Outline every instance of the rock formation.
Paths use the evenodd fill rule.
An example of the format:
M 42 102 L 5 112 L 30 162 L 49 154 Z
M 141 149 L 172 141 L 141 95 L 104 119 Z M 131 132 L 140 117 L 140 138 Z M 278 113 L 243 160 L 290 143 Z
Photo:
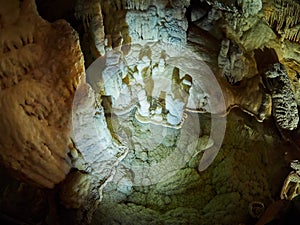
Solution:
M 1 136 L 0 140 L 1 156 L 1 162 L 25 179 L 42 187 L 51 188 L 64 179 L 71 166 L 67 155 L 68 151 L 67 145 L 71 130 L 70 128 L 71 112 L 74 94 L 79 80 L 84 78 L 83 57 L 79 45 L 78 34 L 64 21 L 58 21 L 51 24 L 39 17 L 34 2 L 30 0 L 20 1 L 1 2 L 1 22 L 0 43 L 1 55 L 0 59 L 1 89 L 0 96 L 1 112 Z
M 299 114 L 296 101 L 291 86 L 287 73 L 283 65 L 279 64 L 274 64 L 270 70 L 266 72 L 266 77 L 269 88 L 270 89 L 273 102 L 273 114 L 277 123 L 281 128 L 291 130 L 298 128 L 299 118 Z
M 222 0 L 142 0 L 80 0 L 65 2 L 43 0 L 37 2 L 37 8 L 33 0 L 0 1 L 0 163 L 29 184 L 49 189 L 27 192 L 31 187 L 17 181 L 14 189 L 6 177 L 0 185 L 0 221 L 3 213 L 11 220 L 15 219 L 30 223 L 30 218 L 14 216 L 17 211 L 10 205 L 24 193 L 37 193 L 37 198 L 23 198 L 34 206 L 41 206 L 42 210 L 31 210 L 35 221 L 46 224 L 254 224 L 258 221 L 271 221 L 285 213 L 284 208 L 274 209 L 272 202 L 279 200 L 281 187 L 289 171 L 289 161 L 299 159 L 299 113 L 300 97 L 299 2 L 291 0 Z M 64 20 L 49 23 L 38 15 L 37 10 L 48 4 L 62 6 L 61 10 L 74 13 L 74 17 L 69 21 L 78 33 Z M 293 197 L 299 194 L 294 190 Z
M 300 41 L 299 22 L 300 24 L 300 5 L 297 1 L 287 0 L 275 0 L 264 4 L 264 10 L 266 18 L 270 25 L 278 34 L 282 36 L 283 39 L 287 39 L 291 41 L 298 42 Z

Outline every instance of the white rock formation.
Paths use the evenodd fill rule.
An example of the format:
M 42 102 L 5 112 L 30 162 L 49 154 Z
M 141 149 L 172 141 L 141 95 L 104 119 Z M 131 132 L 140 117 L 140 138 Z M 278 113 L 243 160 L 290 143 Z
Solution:
M 185 16 L 185 8 L 180 8 L 160 9 L 153 5 L 146 11 L 139 11 L 129 10 L 126 16 L 126 20 L 129 25 L 129 34 L 131 37 L 133 42 L 141 40 L 163 40 L 163 41 L 182 45 L 186 43 L 186 33 L 188 25 Z
M 94 92 L 88 84 L 82 83 L 78 88 L 74 99 L 73 118 L 73 141 L 77 149 L 82 157 L 75 163 L 75 166 L 92 174 L 91 175 L 97 176 L 99 180 L 105 180 L 110 178 L 113 174 L 114 169 L 118 164 L 126 155 L 127 151 L 126 147 L 116 145 L 112 138 L 111 134 L 107 127 L 103 109 L 100 105 L 97 105 Z
M 187 48 L 179 48 L 175 45 L 167 44 L 160 42 L 153 42 L 145 41 L 130 45 L 130 50 L 127 55 L 124 55 L 124 60 L 128 63 L 127 73 L 123 80 L 123 84 L 119 86 L 118 82 L 103 84 L 108 85 L 107 89 L 114 90 L 126 85 L 131 95 L 127 96 L 130 97 L 129 105 L 122 108 L 117 108 L 112 104 L 112 113 L 117 115 L 130 116 L 129 108 L 136 107 L 135 114 L 135 119 L 142 123 L 160 125 L 158 126 L 180 129 L 184 124 L 186 118 L 185 111 L 200 112 L 204 112 L 224 115 L 226 110 L 222 93 L 214 76 L 207 65 L 201 61 L 201 58 Z M 224 118 L 219 118 L 216 123 L 212 119 L 212 130 L 210 139 L 214 144 L 204 155 L 202 168 L 206 168 L 214 159 L 222 142 L 225 129 Z M 95 83 L 98 84 L 100 80 L 104 80 L 102 71 L 106 71 L 105 64 L 96 62 L 93 66 L 102 66 L 102 68 L 94 69 L 90 69 L 96 73 L 90 76 L 99 76 Z M 119 96 L 114 93 L 121 93 L 121 90 L 110 93 L 113 98 Z M 143 171 L 139 171 L 140 177 Z M 93 84 L 91 86 L 98 86 Z M 147 168 L 144 169 L 149 172 Z
M 104 55 L 105 53 L 105 36 L 103 19 L 101 6 L 100 1 L 94 0 L 90 1 L 84 0 L 78 0 L 76 1 L 75 10 L 75 17 L 79 20 L 81 20 L 84 26 L 85 31 L 90 33 L 91 36 L 93 40 L 95 47 L 100 55 Z

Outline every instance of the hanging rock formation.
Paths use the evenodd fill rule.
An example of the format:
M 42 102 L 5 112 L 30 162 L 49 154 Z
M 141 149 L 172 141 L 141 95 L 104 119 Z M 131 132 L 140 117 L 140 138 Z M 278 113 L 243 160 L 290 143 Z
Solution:
M 129 10 L 126 16 L 126 20 L 129 25 L 129 34 L 131 37 L 133 42 L 140 40 L 161 40 L 165 42 L 182 45 L 186 43 L 186 33 L 188 25 L 185 16 L 185 11 L 186 11 L 184 7 L 176 7 L 160 9 L 153 5 L 146 11 L 141 11 Z
M 275 0 L 264 3 L 264 12 L 267 20 L 272 28 L 281 35 L 283 39 L 287 39 L 296 42 L 300 43 L 300 29 L 299 25 L 300 21 L 300 6 L 299 2 L 291 0 Z
M 292 90 L 290 81 L 286 71 L 282 64 L 277 63 L 272 66 L 265 74 L 266 75 L 267 83 L 271 92 L 273 104 L 273 115 L 279 127 L 284 129 L 293 130 L 297 128 L 299 121 L 299 114 L 293 91 Z
M 75 11 L 75 16 L 77 19 L 82 21 L 84 28 L 85 31 L 88 32 L 91 38 L 95 48 L 98 54 L 98 56 L 104 55 L 105 53 L 105 36 L 103 20 L 102 11 L 100 1 L 95 0 L 93 1 L 79 0 L 76 2 Z

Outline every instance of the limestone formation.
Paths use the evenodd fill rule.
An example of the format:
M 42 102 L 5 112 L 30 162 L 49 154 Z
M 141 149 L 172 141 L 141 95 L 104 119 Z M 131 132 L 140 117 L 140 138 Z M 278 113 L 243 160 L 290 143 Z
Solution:
M 247 17 L 257 15 L 262 8 L 262 0 L 237 0 L 238 7 L 240 7 L 242 11 L 243 15 L 243 16 Z
M 114 140 L 108 128 L 105 118 L 103 108 L 97 100 L 94 92 L 89 85 L 82 81 L 78 86 L 74 99 L 72 117 L 72 129 L 71 142 L 69 146 L 73 168 L 80 171 L 70 173 L 65 181 L 60 192 L 60 199 L 65 207 L 73 209 L 77 209 L 78 213 L 75 222 L 77 224 L 90 224 L 94 212 L 98 207 L 102 199 L 102 191 L 107 184 L 112 181 L 116 172 L 116 168 L 128 153 L 128 149 L 123 142 L 122 146 Z
M 106 57 L 98 59 L 91 67 L 91 72 L 87 76 L 95 90 L 111 97 L 112 110 L 118 115 L 125 114 L 135 106 L 137 107 L 136 118 L 142 122 L 150 122 L 168 125 L 172 124 L 171 127 L 175 127 L 182 124 L 184 116 L 183 114 L 184 110 L 196 112 L 205 112 L 217 114 L 225 114 L 225 106 L 222 101 L 221 89 L 216 88 L 212 90 L 211 85 L 218 85 L 209 67 L 202 62 L 200 58 L 188 49 L 181 49 L 172 48 L 176 46 L 161 42 L 148 42 L 145 41 L 130 45 L 130 50 L 126 55 L 122 56 L 120 52 L 114 50 L 108 53 Z M 129 66 L 121 62 L 130 62 Z M 119 99 L 127 99 L 125 102 Z
M 268 87 L 271 92 L 273 104 L 273 115 L 279 127 L 283 129 L 293 130 L 298 127 L 299 119 L 297 104 L 295 100 L 294 94 L 292 90 L 290 81 L 288 76 L 286 70 L 282 64 L 277 63 L 273 65 L 266 73 L 265 72 L 267 81 Z
M 75 89 L 80 79 L 84 78 L 83 57 L 80 48 L 77 33 L 64 21 L 58 21 L 52 24 L 43 20 L 37 13 L 34 1 L 30 0 L 23 1 L 0 1 L 0 8 L 1 16 L 0 33 L 0 84 L 1 88 L 0 97 L 0 122 L 1 126 L 0 149 L 1 163 L 15 172 L 22 178 L 41 187 L 51 188 L 64 179 L 70 168 L 70 164 L 67 154 L 68 150 L 67 143 L 70 133 L 71 110 Z
M 161 40 L 165 42 L 182 45 L 186 43 L 187 20 L 185 17 L 185 8 L 170 8 L 160 9 L 153 5 L 148 8 L 148 11 L 137 11 L 131 10 L 127 12 L 126 16 L 126 20 L 129 25 L 129 34 L 133 42 L 141 40 Z
M 40 224 L 73 224 L 77 225 L 102 224 L 222 224 L 226 225 L 263 223 L 259 218 L 265 209 L 268 215 L 269 204 L 279 199 L 280 189 L 288 172 L 288 161 L 299 158 L 299 112 L 300 98 L 299 1 L 291 0 L 118 0 L 36 1 L 39 8 L 48 4 L 63 6 L 67 11 L 65 16 L 78 32 L 78 36 L 66 21 L 49 23 L 39 17 L 33 0 L 0 0 L 0 162 L 27 181 L 44 188 L 56 188 L 47 190 L 42 202 L 49 205 L 50 210 L 32 210 L 33 213 L 44 212 L 38 216 Z M 22 188 L 5 188 L 2 184 L 6 182 L 1 172 L 0 221 L 9 199 L 2 201 L 10 190 L 15 198 L 21 198 Z M 287 197 L 298 194 L 298 178 L 293 171 L 285 182 L 281 195 Z M 79 46 L 79 37 L 85 61 Z M 43 18 L 51 20 L 41 12 Z M 87 69 L 84 76 L 84 62 Z M 18 203 L 11 208 L 19 208 Z M 274 119 L 267 119 L 273 114 Z
M 284 64 L 284 65 L 287 71 L 292 87 L 292 89 L 295 95 L 295 98 L 299 107 L 300 103 L 300 81 L 299 77 L 300 65 L 300 45 L 295 42 L 293 42 L 286 40 L 283 43 L 282 47 L 284 51 L 283 56 L 283 60 L 280 62 Z
M 206 0 L 206 2 L 210 5 L 211 5 L 215 8 L 219 10 L 225 10 L 223 11 L 233 12 L 237 11 L 237 7 L 236 9 L 235 4 L 232 0 L 228 0 L 220 2 L 217 0 Z
M 299 42 L 300 38 L 299 26 L 300 20 L 300 6 L 299 2 L 291 0 L 274 0 L 264 4 L 264 12 L 267 20 L 272 28 L 281 35 L 283 39 L 287 39 L 291 41 Z
M 214 0 L 206 0 L 207 2 L 215 8 L 219 10 L 230 12 L 237 12 L 241 13 L 244 17 L 247 17 L 255 15 L 262 9 L 262 0 L 258 0 L 252 1 L 254 0 L 235 0 L 237 1 L 229 0 L 222 1 Z
M 222 37 L 222 35 L 218 29 L 215 29 L 215 28 L 222 17 L 222 11 L 218 10 L 217 9 L 213 7 L 208 13 L 207 16 L 202 19 L 202 20 L 195 22 L 195 25 L 202 29 L 212 33 L 212 35 L 218 38 Z
M 103 19 L 101 6 L 100 1 L 95 0 L 91 1 L 83 0 L 79 0 L 76 2 L 75 11 L 75 17 L 79 20 L 81 20 L 84 26 L 85 31 L 89 33 L 91 38 L 92 38 L 95 49 L 96 48 L 99 55 L 98 56 L 104 55 L 105 53 L 105 36 Z
M 256 69 L 256 63 L 253 57 L 249 56 L 246 57 L 243 51 L 238 45 L 231 42 L 231 41 L 227 39 L 222 41 L 221 48 L 218 58 L 218 66 L 222 69 L 222 73 L 223 75 L 227 80 L 230 84 L 236 84 L 236 83 L 241 81 L 246 78 L 250 78 L 254 76 L 258 73 Z
M 297 160 L 295 160 L 290 163 L 291 168 L 294 170 L 290 172 L 290 173 L 285 180 L 280 194 L 280 198 L 282 199 L 291 200 L 299 195 L 299 189 L 300 185 L 299 180 L 300 182 L 299 169 L 299 161 Z
M 82 22 L 86 33 L 82 41 L 83 49 L 86 59 L 87 66 L 100 56 L 104 56 L 107 50 L 116 49 L 117 47 L 120 49 L 122 45 L 141 40 L 162 40 L 165 42 L 181 45 L 186 44 L 188 23 L 185 15 L 186 9 L 189 5 L 189 1 L 172 1 L 169 3 L 171 7 L 167 7 L 168 1 L 122 1 L 118 0 L 112 1 L 97 1 L 77 0 L 75 8 L 75 17 Z M 108 15 L 116 15 L 113 17 Z

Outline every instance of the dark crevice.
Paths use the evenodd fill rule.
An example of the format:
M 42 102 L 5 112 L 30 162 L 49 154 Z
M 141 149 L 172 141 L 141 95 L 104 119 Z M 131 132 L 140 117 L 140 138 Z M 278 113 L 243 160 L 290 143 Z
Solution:
M 255 58 L 257 66 L 258 71 L 261 73 L 263 73 L 269 66 L 270 65 L 274 64 L 279 62 L 279 60 L 275 50 L 273 49 L 267 48 L 262 49 L 264 50 L 258 49 L 257 49 L 253 52 L 255 52 Z
M 68 22 L 75 28 L 79 25 L 74 15 L 74 8 L 76 0 L 62 0 L 64 1 L 58 0 L 36 0 L 37 9 L 39 13 L 40 16 L 44 19 L 50 22 L 53 22 L 60 19 L 64 19 Z

